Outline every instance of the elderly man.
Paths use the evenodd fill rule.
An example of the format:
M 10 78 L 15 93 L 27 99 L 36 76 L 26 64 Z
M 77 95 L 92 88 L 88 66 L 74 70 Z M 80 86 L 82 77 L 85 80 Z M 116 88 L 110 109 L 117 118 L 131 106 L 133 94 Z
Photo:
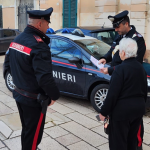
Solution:
M 136 150 L 137 148 L 137 135 L 140 124 L 142 120 L 142 116 L 144 115 L 145 111 L 145 103 L 147 96 L 147 82 L 146 73 L 144 69 L 140 63 L 136 60 L 137 50 L 137 44 L 133 39 L 129 38 L 124 38 L 120 41 L 119 46 L 119 54 L 122 61 L 123 61 L 122 64 L 116 66 L 115 69 L 111 78 L 109 90 L 105 101 L 100 111 L 100 117 L 103 121 L 105 117 L 109 115 L 110 119 L 109 128 L 110 126 L 109 137 L 109 144 L 110 150 Z
M 13 81 L 16 86 L 13 92 L 13 96 L 16 101 L 18 108 L 22 125 L 21 141 L 22 145 L 22 150 L 36 150 L 38 145 L 41 141 L 45 122 L 46 110 L 47 106 L 54 104 L 55 100 L 59 99 L 59 91 L 56 85 L 52 75 L 51 55 L 49 46 L 50 40 L 45 34 L 49 26 L 50 20 L 50 16 L 54 8 L 50 8 L 44 11 L 36 10 L 28 11 L 29 17 L 29 23 L 23 32 L 18 36 L 14 40 L 10 45 L 9 50 L 9 57 L 11 72 L 13 79 Z M 41 94 L 43 98 L 39 101 L 39 95 Z

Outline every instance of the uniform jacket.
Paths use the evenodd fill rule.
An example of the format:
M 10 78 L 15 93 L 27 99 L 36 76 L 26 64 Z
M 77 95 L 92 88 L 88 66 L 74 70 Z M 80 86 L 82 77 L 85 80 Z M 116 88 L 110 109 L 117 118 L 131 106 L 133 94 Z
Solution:
M 113 119 L 118 120 L 124 120 L 135 117 L 139 117 L 143 115 L 145 112 L 145 102 L 147 98 L 147 80 L 146 73 L 142 65 L 134 58 L 128 58 L 122 62 L 122 64 L 116 66 L 111 78 L 110 83 L 109 91 L 103 106 L 102 107 L 100 111 L 101 114 L 105 116 L 110 115 Z
M 14 39 L 14 41 L 10 44 L 9 51 L 9 57 L 11 72 L 12 78 L 13 76 L 13 81 L 17 88 L 24 90 L 31 93 L 44 93 L 48 95 L 52 100 L 57 100 L 59 97 L 59 91 L 57 87 L 53 78 L 52 72 L 51 57 L 50 49 L 48 45 L 50 43 L 50 39 L 43 33 L 39 30 L 35 28 L 32 26 L 28 25 L 22 33 Z M 14 98 L 19 102 L 23 103 L 27 105 L 35 106 L 39 106 L 39 103 L 21 95 L 14 91 Z
M 137 55 L 136 59 L 141 63 L 143 62 L 143 58 L 146 50 L 146 47 L 144 39 L 141 34 L 139 34 L 136 30 L 134 26 L 131 26 L 132 28 L 126 35 L 125 37 L 133 38 L 137 43 L 138 47 Z M 119 65 L 117 64 L 121 64 L 122 60 L 121 60 L 119 55 L 119 51 L 117 51 L 114 55 L 112 60 L 112 52 L 116 46 L 117 44 L 118 46 L 121 39 L 122 39 L 122 35 L 118 35 L 118 36 L 114 41 L 110 49 L 106 55 L 105 54 L 103 58 L 105 58 L 107 63 L 110 62 L 111 62 L 111 67 L 108 68 L 108 73 L 111 75 L 114 70 L 114 66 Z

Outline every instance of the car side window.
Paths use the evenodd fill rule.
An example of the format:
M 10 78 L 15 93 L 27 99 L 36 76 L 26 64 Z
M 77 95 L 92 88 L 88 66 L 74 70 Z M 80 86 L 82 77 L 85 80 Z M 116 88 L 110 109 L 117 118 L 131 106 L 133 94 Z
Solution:
M 83 58 L 83 64 L 91 66 L 93 66 L 93 65 L 89 59 L 87 59 L 83 54 L 82 60 Z
M 58 39 L 52 39 L 51 42 L 51 47 L 50 51 L 51 51 L 53 57 L 61 58 L 64 59 L 68 59 L 72 57 L 79 57 L 77 58 L 81 59 L 81 54 L 80 49 L 79 51 L 76 47 L 69 43 L 65 41 Z
M 14 30 L 3 30 L 3 37 L 9 37 L 17 35 L 16 34 Z
M 97 39 L 102 41 L 110 45 L 112 45 L 112 44 L 114 40 L 117 35 L 118 34 L 114 31 L 109 31 L 105 32 L 101 32 L 97 33 Z

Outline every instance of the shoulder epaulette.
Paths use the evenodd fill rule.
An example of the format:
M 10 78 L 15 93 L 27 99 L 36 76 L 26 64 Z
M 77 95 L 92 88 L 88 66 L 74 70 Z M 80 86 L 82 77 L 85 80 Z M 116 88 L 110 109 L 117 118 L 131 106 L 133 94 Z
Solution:
M 136 36 L 141 37 L 143 37 L 140 33 L 136 32 L 135 31 Z
M 144 37 L 142 35 L 136 32 L 134 33 L 136 34 L 133 34 L 132 38 L 137 37 Z

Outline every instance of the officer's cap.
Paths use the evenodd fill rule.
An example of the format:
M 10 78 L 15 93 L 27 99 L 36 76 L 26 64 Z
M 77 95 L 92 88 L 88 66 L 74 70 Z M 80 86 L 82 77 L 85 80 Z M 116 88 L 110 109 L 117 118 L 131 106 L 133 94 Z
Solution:
M 108 16 L 108 18 L 112 23 L 114 28 L 117 28 L 122 21 L 126 18 L 129 12 L 126 10 L 114 16 Z
M 29 18 L 38 19 L 43 19 L 50 23 L 50 16 L 53 11 L 53 8 L 52 7 L 45 10 L 46 11 L 39 10 L 35 10 L 27 11 L 28 15 L 29 13 Z

